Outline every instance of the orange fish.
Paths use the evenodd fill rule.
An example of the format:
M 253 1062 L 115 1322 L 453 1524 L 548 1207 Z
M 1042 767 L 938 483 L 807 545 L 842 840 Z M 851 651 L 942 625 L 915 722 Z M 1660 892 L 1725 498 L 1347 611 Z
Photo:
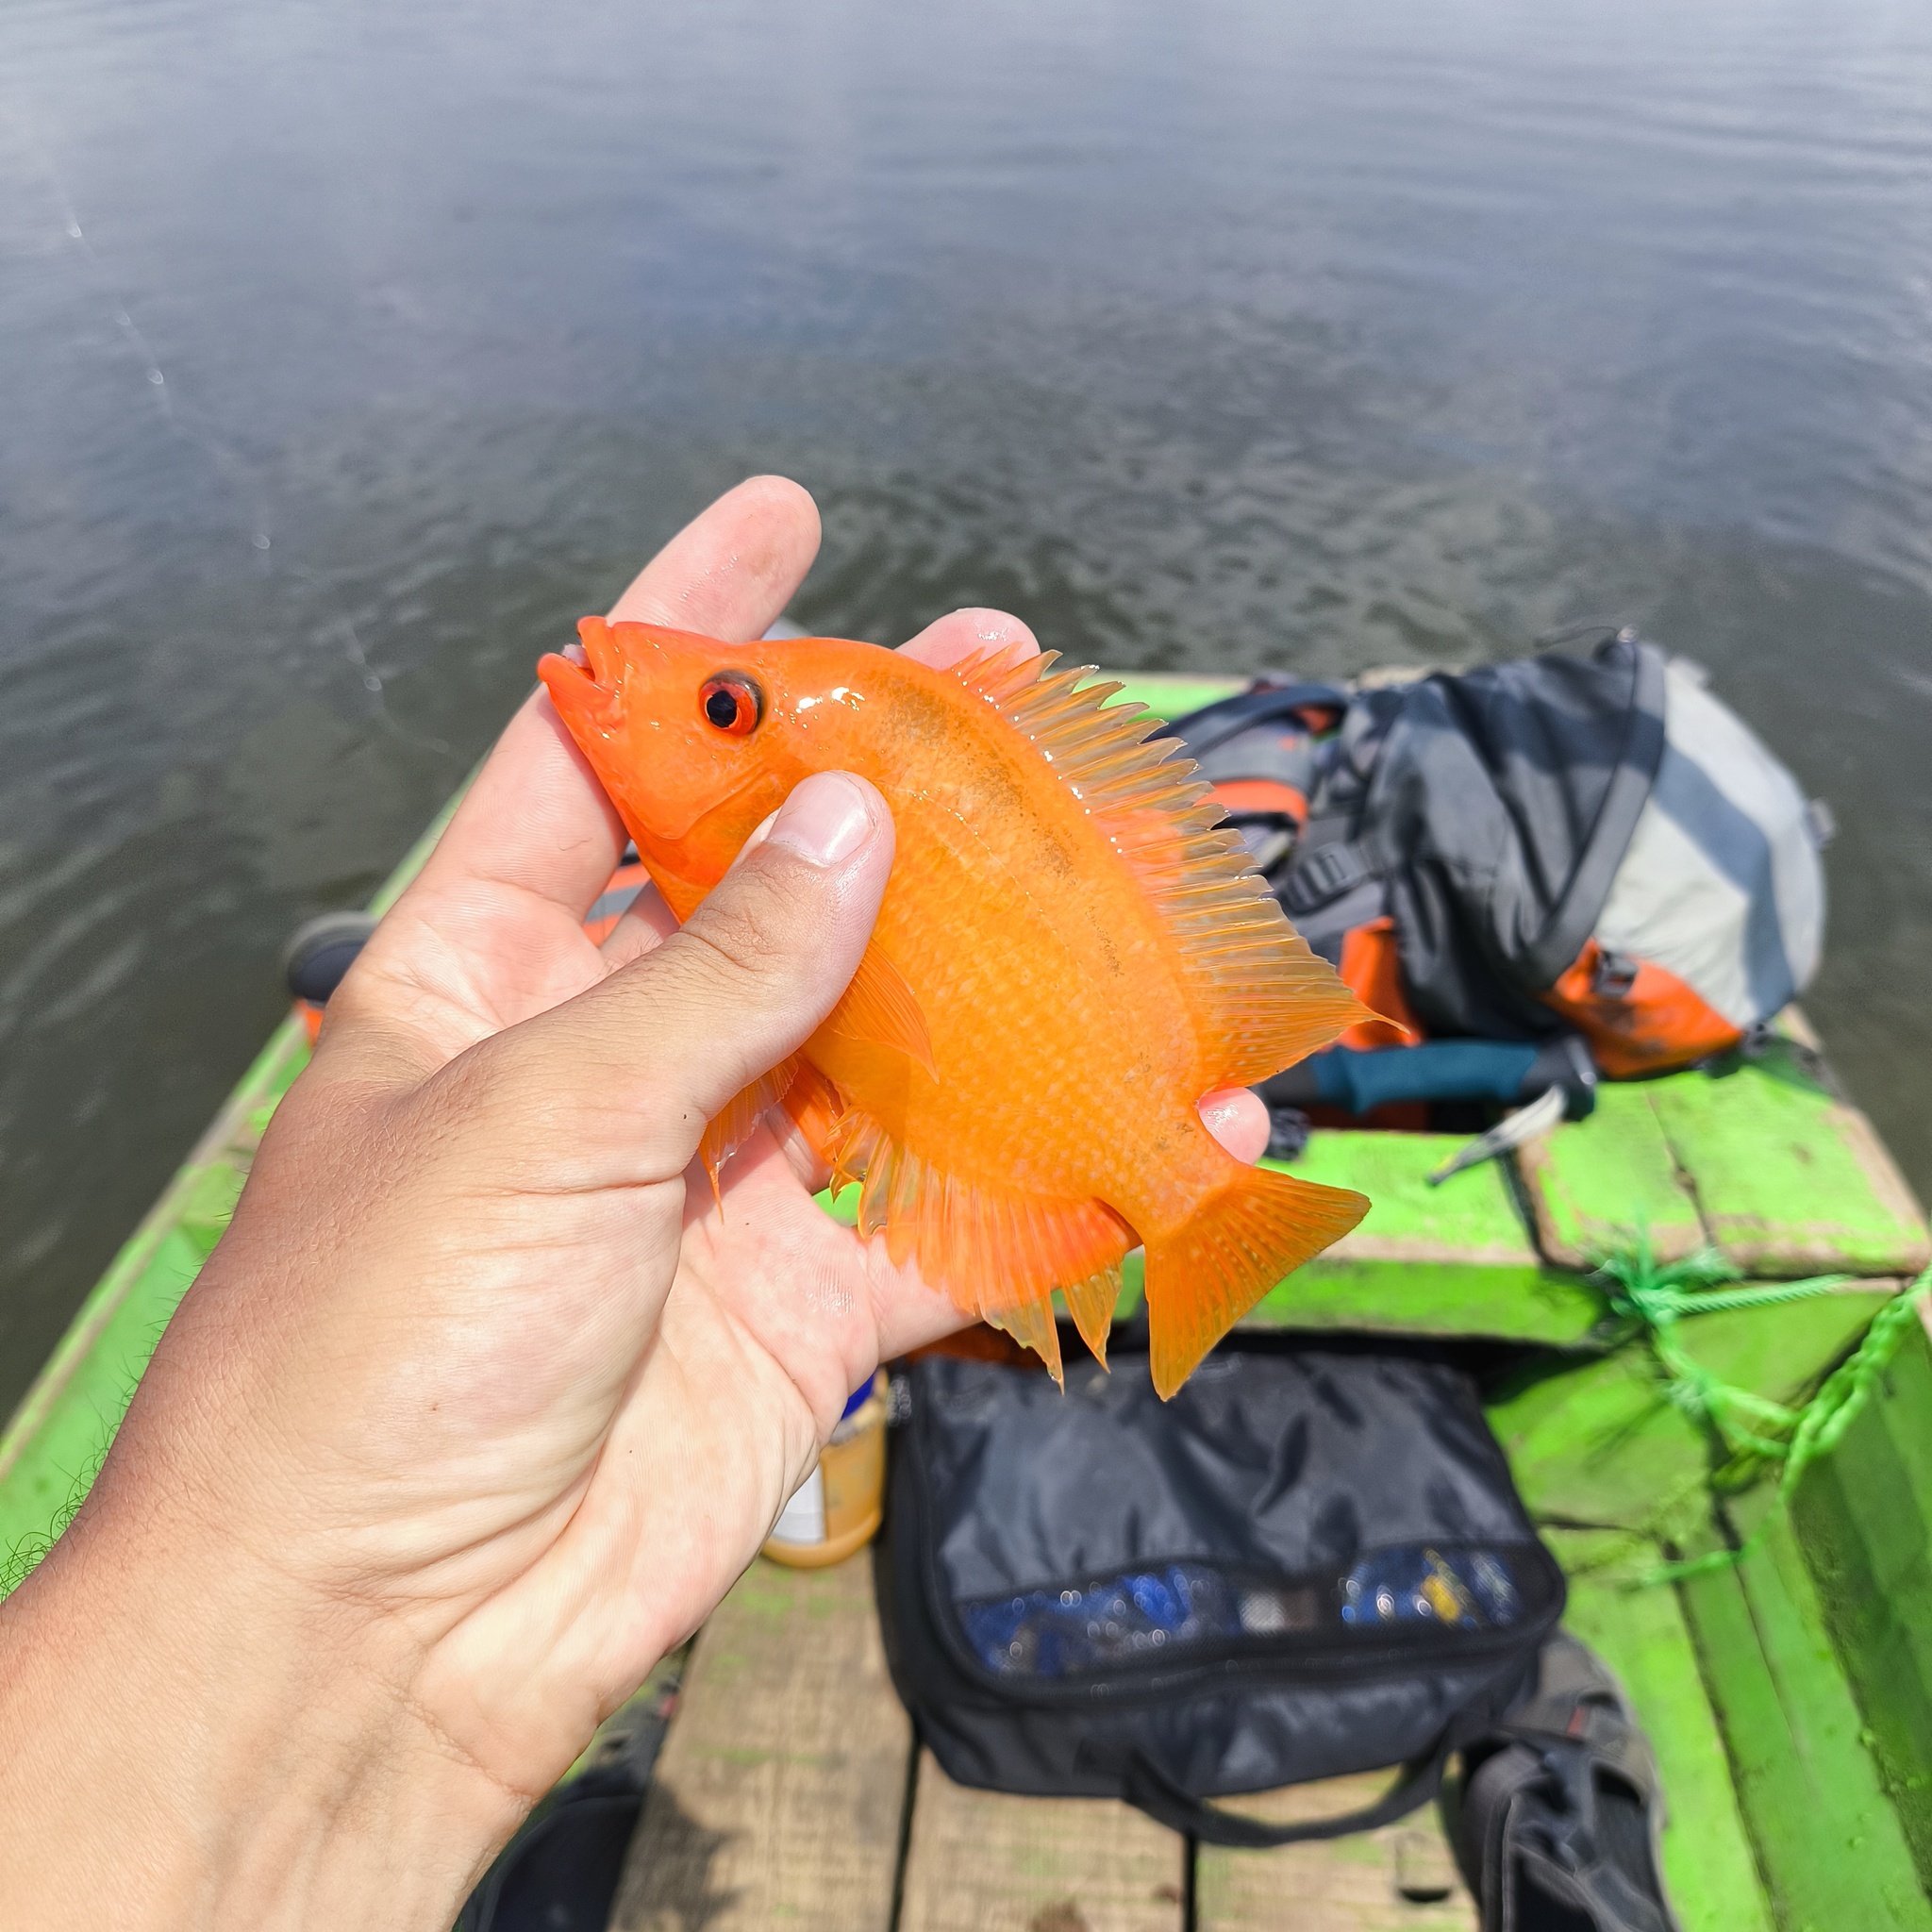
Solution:
M 1171 741 L 1145 741 L 1158 722 L 1139 706 L 1105 703 L 1119 687 L 1008 649 L 940 671 L 870 643 L 821 639 L 735 645 L 655 626 L 586 618 L 579 629 L 587 662 L 546 656 L 540 674 L 675 916 L 688 918 L 756 828 L 808 774 L 845 769 L 870 779 L 892 808 L 897 854 L 872 941 L 846 995 L 797 1056 L 732 1104 L 707 1133 L 711 1171 L 780 1099 L 841 1180 L 863 1179 L 858 1224 L 971 1313 L 1006 1329 L 1061 1373 L 1051 1297 L 1059 1290 L 1086 1343 L 1102 1359 L 1125 1254 L 1144 1243 L 1153 1381 L 1165 1397 L 1267 1290 L 1360 1220 L 1365 1198 L 1240 1163 L 1206 1129 L 1195 1104 L 1211 1091 L 1263 1080 L 1366 1017 L 1365 1009 L 1291 928 Z

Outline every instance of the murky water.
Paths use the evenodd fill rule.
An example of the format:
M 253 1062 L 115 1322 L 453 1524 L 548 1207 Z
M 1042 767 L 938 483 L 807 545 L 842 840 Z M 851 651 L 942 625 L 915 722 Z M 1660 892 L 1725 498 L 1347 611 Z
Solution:
M 1932 1155 L 1932 14 L 1884 0 L 1398 2 L 1344 8 L 1221 0 L 657 5 L 14 0 L 0 49 L 0 1413 L 279 1014 L 275 949 L 302 915 L 363 899 L 491 737 L 546 647 L 712 492 L 753 467 L 788 470 L 819 494 L 829 541 L 796 613 L 815 626 L 893 640 L 958 602 L 1003 603 L 1074 655 L 1141 666 L 1351 666 L 1508 654 L 1563 620 L 1608 612 L 1694 656 L 1837 812 L 1830 959 L 1809 1003 L 1853 1087 L 1924 1190 Z

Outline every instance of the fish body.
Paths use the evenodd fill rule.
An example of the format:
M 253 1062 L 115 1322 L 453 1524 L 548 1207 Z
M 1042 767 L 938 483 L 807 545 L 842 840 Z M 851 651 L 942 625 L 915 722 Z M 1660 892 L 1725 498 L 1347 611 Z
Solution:
M 811 772 L 846 769 L 869 779 L 891 806 L 898 852 L 866 957 L 846 997 L 802 1051 L 712 1124 L 713 1159 L 779 1099 L 842 1175 L 864 1180 L 858 1222 L 972 1312 L 1007 1328 L 1059 1370 L 1050 1295 L 1061 1290 L 1083 1337 L 1102 1356 L 1124 1254 L 1144 1242 L 1154 1379 L 1169 1394 L 1214 1342 L 1274 1282 L 1359 1220 L 1364 1199 L 1238 1163 L 1203 1125 L 1195 1104 L 1209 1091 L 1265 1078 L 1362 1018 L 1354 997 L 1293 932 L 1172 745 L 1144 742 L 1156 721 L 1043 658 L 996 653 L 944 671 L 863 642 L 814 639 L 739 645 L 649 626 L 588 620 L 580 627 L 587 664 L 549 657 L 540 668 L 561 717 L 602 781 L 674 913 L 688 918 L 762 820 Z

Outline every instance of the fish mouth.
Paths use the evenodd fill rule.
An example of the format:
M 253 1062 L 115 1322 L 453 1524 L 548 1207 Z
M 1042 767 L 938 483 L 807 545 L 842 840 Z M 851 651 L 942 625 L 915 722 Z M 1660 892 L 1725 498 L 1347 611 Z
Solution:
M 578 625 L 579 639 L 546 656 L 539 665 L 540 675 L 558 705 L 579 711 L 600 700 L 607 707 L 614 701 L 621 685 L 622 654 L 610 637 L 606 620 L 587 617 Z
M 610 634 L 608 621 L 602 618 L 589 617 L 578 623 L 578 642 L 566 647 L 564 655 L 568 660 L 577 663 L 591 681 L 606 691 L 615 691 L 620 680 L 623 653 Z

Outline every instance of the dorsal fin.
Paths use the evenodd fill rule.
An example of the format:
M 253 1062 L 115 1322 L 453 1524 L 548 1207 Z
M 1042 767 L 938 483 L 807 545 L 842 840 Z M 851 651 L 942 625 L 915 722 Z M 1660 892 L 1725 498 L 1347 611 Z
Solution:
M 1267 1077 L 1336 1039 L 1346 1027 L 1371 1016 L 1327 963 L 1310 951 L 1247 861 L 1240 836 L 1222 828 L 1223 814 L 1174 740 L 1146 741 L 1160 721 L 1137 704 L 1108 705 L 1119 683 L 1088 683 L 1091 668 L 1054 671 L 1057 653 L 1024 656 L 1009 645 L 959 662 L 953 673 L 1028 738 L 1103 830 L 1148 894 L 1176 942 L 1194 1011 L 1209 1085 L 1247 1085 Z

